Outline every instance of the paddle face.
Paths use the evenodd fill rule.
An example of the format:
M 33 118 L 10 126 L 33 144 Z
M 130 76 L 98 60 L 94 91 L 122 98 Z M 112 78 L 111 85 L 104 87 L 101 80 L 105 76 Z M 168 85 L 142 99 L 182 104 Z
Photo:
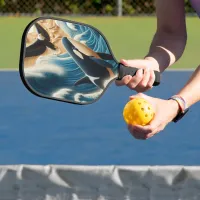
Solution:
M 105 38 L 97 29 L 85 24 L 53 18 L 46 18 L 38 18 L 30 23 L 25 30 L 23 34 L 20 61 L 20 74 L 24 84 L 31 92 L 38 96 L 50 99 L 55 100 L 78 104 L 89 104 L 98 100 L 106 89 L 111 81 L 117 78 L 118 74 L 118 63 L 114 57 Z

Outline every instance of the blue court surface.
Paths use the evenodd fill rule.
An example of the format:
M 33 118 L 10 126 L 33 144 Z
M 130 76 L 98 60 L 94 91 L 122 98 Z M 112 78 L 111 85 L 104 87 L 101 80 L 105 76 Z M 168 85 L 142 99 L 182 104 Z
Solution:
M 161 133 L 147 141 L 142 141 L 134 139 L 129 133 L 122 116 L 123 108 L 131 94 L 136 93 L 125 87 L 116 87 L 114 83 L 111 85 L 99 101 L 94 104 L 83 106 L 64 103 L 40 98 L 30 93 L 24 86 L 17 71 L 6 72 L 0 72 L 0 163 L 1 164 L 38 164 L 43 165 L 48 164 L 113 165 L 200 165 L 200 104 L 194 105 L 182 121 L 176 124 L 172 123 Z M 184 84 L 191 74 L 191 71 L 180 72 L 176 71 L 168 71 L 163 74 L 161 86 L 153 89 L 148 94 L 156 97 L 167 98 L 176 93 Z

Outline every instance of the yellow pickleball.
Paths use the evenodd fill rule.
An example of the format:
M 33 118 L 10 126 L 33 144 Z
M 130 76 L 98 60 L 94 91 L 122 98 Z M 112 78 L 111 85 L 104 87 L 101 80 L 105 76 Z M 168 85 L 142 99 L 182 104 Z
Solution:
M 142 98 L 136 98 L 134 99 L 129 101 L 125 106 L 123 111 L 123 115 L 124 119 L 127 124 L 136 125 L 140 125 L 144 126 L 150 123 L 153 118 L 155 114 L 155 112 L 153 106 L 146 100 Z

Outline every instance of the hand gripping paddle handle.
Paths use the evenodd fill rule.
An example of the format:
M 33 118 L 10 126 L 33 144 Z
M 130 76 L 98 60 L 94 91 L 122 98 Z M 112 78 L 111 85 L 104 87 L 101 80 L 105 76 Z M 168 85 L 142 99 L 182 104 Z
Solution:
M 120 63 L 119 62 L 118 71 L 119 69 L 118 73 L 119 72 L 117 80 L 121 80 L 124 76 L 128 75 L 135 76 L 138 69 L 138 68 L 131 67 L 127 67 Z M 156 71 L 154 71 L 155 75 L 155 81 L 153 85 L 154 86 L 158 86 L 160 83 L 160 72 Z

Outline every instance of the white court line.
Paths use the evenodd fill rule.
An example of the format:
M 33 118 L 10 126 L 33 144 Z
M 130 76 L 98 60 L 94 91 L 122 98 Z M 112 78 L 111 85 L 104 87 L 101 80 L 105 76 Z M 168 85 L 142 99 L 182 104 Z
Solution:
M 0 69 L 0 72 L 11 72 L 20 71 L 17 69 L 8 69 L 4 68 L 6 69 Z
M 176 68 L 173 68 L 165 70 L 166 71 L 181 72 L 192 71 L 196 70 L 194 69 L 196 68 L 182 68 L 178 69 Z

